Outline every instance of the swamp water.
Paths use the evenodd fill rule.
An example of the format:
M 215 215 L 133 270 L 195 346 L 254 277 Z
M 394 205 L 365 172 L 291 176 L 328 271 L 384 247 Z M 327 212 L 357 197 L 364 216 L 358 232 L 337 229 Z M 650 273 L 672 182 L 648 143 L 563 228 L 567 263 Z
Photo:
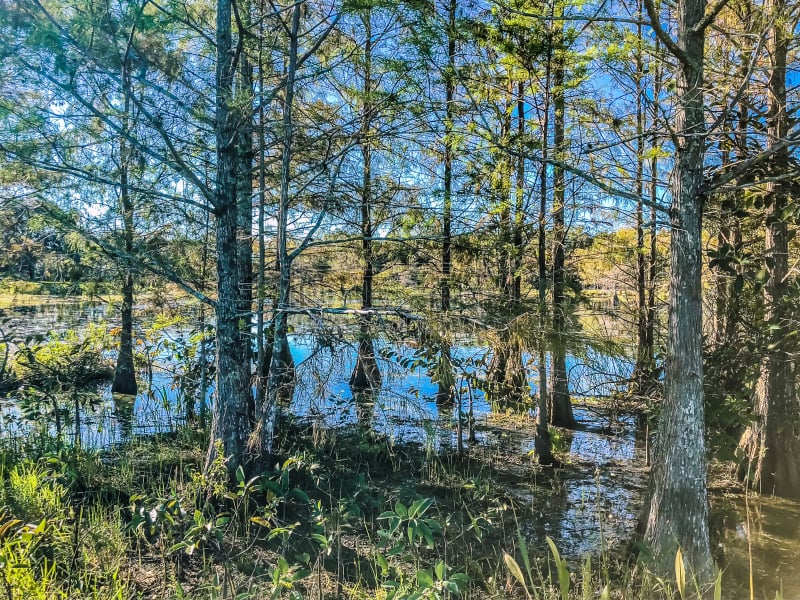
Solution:
M 585 554 L 600 554 L 631 538 L 647 482 L 643 446 L 637 442 L 633 418 L 577 404 L 574 413 L 583 430 L 561 432 L 556 442 L 571 467 L 557 472 L 545 482 L 556 491 L 539 510 L 537 522 L 519 524 L 531 547 L 545 551 L 544 536 L 550 536 L 574 566 Z M 319 347 L 310 335 L 291 335 L 289 340 L 297 371 L 297 383 L 292 401 L 284 410 L 328 429 L 360 427 L 380 432 L 398 443 L 417 443 L 437 452 L 456 449 L 455 408 L 443 409 L 434 401 L 437 389 L 424 368 L 404 369 L 396 361 L 414 354 L 414 348 L 399 343 L 382 347 L 394 353 L 394 360 L 380 360 L 383 384 L 379 393 L 354 396 L 347 382 L 356 360 L 357 343 Z M 756 598 L 773 598 L 781 588 L 784 600 L 800 600 L 800 504 L 764 497 L 720 492 L 712 497 L 712 508 L 723 565 L 725 597 L 744 598 L 749 595 L 749 575 L 752 571 Z M 100 385 L 96 403 L 83 412 L 81 434 L 84 445 L 105 448 L 133 436 L 171 432 L 184 418 L 186 401 L 176 380 L 176 365 L 166 350 L 156 354 L 150 386 L 140 377 L 140 393 L 135 397 L 112 398 L 109 384 Z M 496 453 L 524 467 L 532 461 L 534 427 L 529 420 L 507 417 L 479 391 L 462 388 L 462 413 L 471 407 L 475 422 L 475 446 L 488 453 Z M 115 314 L 104 305 L 61 302 L 2 309 L 3 330 L 20 338 L 115 320 Z M 630 361 L 588 352 L 583 359 L 569 357 L 570 391 L 576 397 L 605 396 L 623 388 L 631 367 Z M 528 485 L 516 483 L 505 491 L 517 502 L 536 505 L 537 480 Z M 486 354 L 486 348 L 464 345 L 453 348 L 454 359 L 466 362 Z M 4 406 L 0 414 L 0 435 L 14 435 L 14 406 Z M 163 335 L 179 346 L 188 340 L 188 332 L 173 328 L 164 330 Z M 530 375 L 531 393 L 535 392 L 535 372 Z M 206 396 L 209 403 L 214 391 L 209 389 Z

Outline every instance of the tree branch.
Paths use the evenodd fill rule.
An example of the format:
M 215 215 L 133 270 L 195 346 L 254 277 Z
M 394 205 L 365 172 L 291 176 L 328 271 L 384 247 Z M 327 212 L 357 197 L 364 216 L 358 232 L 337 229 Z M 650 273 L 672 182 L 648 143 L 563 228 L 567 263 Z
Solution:
M 656 35 L 673 55 L 682 63 L 687 66 L 690 66 L 690 62 L 683 48 L 678 45 L 662 26 L 658 13 L 654 4 L 653 0 L 643 0 L 650 21 L 650 25 Z

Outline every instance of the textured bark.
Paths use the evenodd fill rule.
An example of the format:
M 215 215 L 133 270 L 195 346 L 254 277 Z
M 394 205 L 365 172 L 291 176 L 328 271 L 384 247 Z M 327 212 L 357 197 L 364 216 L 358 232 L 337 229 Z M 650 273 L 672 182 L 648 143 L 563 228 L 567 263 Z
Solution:
M 549 429 L 549 401 L 547 381 L 547 356 L 544 335 L 547 325 L 547 307 L 546 302 L 547 280 L 546 247 L 547 191 L 547 160 L 549 156 L 549 132 L 551 79 L 552 71 L 552 45 L 549 45 L 545 67 L 544 101 L 542 123 L 542 162 L 540 172 L 540 184 L 538 226 L 538 310 L 540 337 L 538 348 L 538 409 L 535 448 L 540 464 L 553 465 L 557 462 L 552 453 L 552 445 Z M 550 13 L 552 17 L 555 2 L 550 4 Z M 552 21 L 548 26 L 552 27 Z
M 240 311 L 247 323 L 247 330 L 245 334 L 248 351 L 246 363 L 249 375 L 252 379 L 252 339 L 250 332 L 253 296 L 253 251 L 252 240 L 253 204 L 253 171 L 254 153 L 253 140 L 254 132 L 252 111 L 243 108 L 239 111 L 236 127 L 236 147 L 237 157 L 236 174 L 237 178 L 236 197 L 238 218 L 237 229 L 237 255 Z M 252 66 L 244 52 L 239 57 L 238 93 L 240 97 L 253 98 L 253 79 Z M 256 412 L 255 399 L 251 391 L 248 395 L 248 410 L 251 422 L 254 423 Z M 242 16 L 246 27 L 249 23 L 249 10 L 243 10 Z
M 121 321 L 120 340 L 111 391 L 115 394 L 131 395 L 135 396 L 138 390 L 133 355 L 133 336 L 132 338 L 134 289 L 133 274 L 129 270 L 123 275 L 122 290 Z
M 445 315 L 451 310 L 451 295 L 450 282 L 452 267 L 451 245 L 452 203 L 453 141 L 454 109 L 455 81 L 456 22 L 457 0 L 450 0 L 448 8 L 447 43 L 447 70 L 444 77 L 445 83 L 444 161 L 443 185 L 442 240 L 441 310 Z M 453 386 L 445 382 L 439 381 L 436 401 L 445 405 L 453 401 Z M 450 345 L 444 340 L 441 351 L 443 364 L 450 365 Z
M 637 353 L 628 393 L 641 397 L 651 397 L 658 387 L 655 358 L 655 343 L 654 336 L 656 312 L 657 236 L 657 216 L 656 207 L 658 200 L 658 157 L 654 152 L 650 160 L 648 190 L 645 189 L 645 129 L 647 118 L 644 102 L 648 92 L 643 85 L 644 67 L 641 48 L 636 53 L 636 104 L 637 156 L 636 179 L 638 201 L 636 210 L 637 254 L 636 278 L 637 284 Z M 661 117 L 659 99 L 661 93 L 662 65 L 654 65 L 650 128 L 653 132 L 650 148 L 657 148 L 659 144 L 659 121 Z M 649 195 L 650 207 L 648 223 L 645 222 L 645 193 Z M 642 39 L 642 24 L 637 26 L 637 39 Z M 640 0 L 638 11 L 639 17 L 643 19 L 643 7 Z M 656 55 L 660 47 L 656 39 Z
M 238 170 L 240 158 L 237 148 L 236 116 L 233 109 L 233 85 L 236 67 L 231 28 L 232 0 L 217 0 L 216 124 L 217 166 L 214 206 L 216 219 L 217 283 L 216 324 L 217 346 L 217 382 L 208 461 L 216 459 L 217 443 L 221 443 L 228 470 L 232 476 L 238 467 L 245 465 L 247 458 L 247 442 L 250 429 L 249 409 L 250 403 L 250 372 L 251 356 L 249 334 L 249 302 L 244 303 L 241 283 L 240 244 L 241 222 L 238 199 L 237 186 L 241 180 Z
M 293 153 L 293 107 L 296 81 L 300 25 L 303 8 L 302 3 L 298 3 L 293 6 L 289 34 L 289 50 L 282 118 L 283 140 L 280 193 L 277 223 L 277 258 L 279 275 L 278 290 L 278 301 L 273 320 L 273 337 L 266 397 L 263 405 L 259 408 L 257 453 L 257 460 L 262 462 L 273 453 L 273 446 L 279 398 L 288 394 L 287 382 L 293 381 L 293 373 L 289 372 L 285 357 L 290 355 L 288 344 L 288 315 L 285 309 L 291 306 L 291 286 L 292 264 L 287 245 L 289 201 L 289 188 L 291 177 L 291 165 Z
M 123 268 L 120 341 L 112 386 L 112 393 L 128 395 L 136 395 L 138 390 L 133 355 L 133 331 L 134 278 L 130 265 L 126 262 Z M 130 99 L 132 91 L 132 84 L 130 76 L 130 60 L 127 56 L 123 59 L 121 75 L 124 99 L 123 117 L 123 133 L 120 137 L 119 145 L 120 177 L 120 206 L 122 215 L 124 248 L 127 256 L 133 256 L 134 219 L 134 209 L 129 188 L 129 167 L 130 155 L 126 135 L 129 129 L 130 111 Z
M 576 424 L 572 409 L 566 364 L 566 345 L 565 341 L 567 324 L 565 300 L 565 246 L 566 230 L 565 221 L 565 176 L 563 167 L 555 166 L 553 170 L 553 308 L 552 380 L 550 419 L 550 423 L 556 426 L 574 428 Z M 565 69 L 563 57 L 556 57 L 553 72 L 553 137 L 554 151 L 558 160 L 564 160 L 565 128 L 565 102 L 564 83 Z M 563 24 L 559 24 L 556 36 L 557 44 L 561 43 Z
M 710 552 L 704 426 L 702 307 L 701 281 L 702 255 L 703 164 L 705 136 L 703 105 L 703 68 L 705 31 L 699 26 L 705 11 L 705 0 L 680 0 L 678 4 L 678 38 L 677 101 L 675 130 L 678 137 L 671 187 L 672 192 L 668 342 L 665 381 L 665 396 L 658 422 L 658 436 L 653 464 L 651 494 L 644 538 L 653 551 L 656 570 L 673 577 L 676 552 L 680 546 L 689 570 L 702 581 L 707 581 L 713 576 L 713 563 Z M 648 13 L 655 14 L 652 3 L 648 0 Z
M 510 333 L 503 336 L 501 340 L 495 347 L 487 372 L 487 379 L 489 383 L 488 398 L 492 404 L 495 404 L 504 410 L 510 408 L 517 410 L 527 410 L 530 398 L 527 374 L 523 360 L 522 347 L 520 341 Z
M 652 368 L 652 350 L 647 343 L 648 311 L 646 294 L 647 290 L 644 218 L 644 134 L 645 116 L 643 102 L 643 68 L 642 49 L 640 44 L 635 55 L 636 117 L 636 148 L 637 152 L 636 169 L 636 194 L 638 199 L 636 209 L 636 259 L 637 323 L 637 358 L 631 378 L 630 392 L 635 395 L 647 394 L 649 374 Z M 640 23 L 637 27 L 637 39 L 642 41 L 642 26 Z M 638 4 L 638 19 L 643 19 L 641 2 Z
M 249 335 L 249 314 L 242 314 L 240 296 L 237 234 L 239 230 L 238 210 L 235 200 L 217 210 L 217 279 L 218 297 L 216 305 L 216 321 L 217 355 L 216 360 L 217 382 L 212 427 L 212 447 L 210 458 L 215 458 L 214 442 L 221 441 L 228 468 L 232 474 L 240 466 L 244 466 L 247 460 L 247 441 L 250 430 L 250 369 L 251 357 Z M 231 189 L 236 189 L 231 181 Z
M 352 390 L 357 393 L 366 391 L 379 389 L 381 384 L 381 374 L 377 364 L 373 341 L 369 334 L 369 330 L 362 330 L 360 334 L 359 345 L 355 367 L 349 381 L 349 385 Z
M 765 239 L 767 279 L 764 289 L 766 338 L 767 343 L 756 388 L 755 421 L 744 434 L 741 445 L 749 462 L 748 483 L 761 492 L 800 500 L 800 413 L 796 392 L 793 358 L 785 346 L 785 333 L 792 328 L 792 303 L 787 297 L 788 290 L 790 230 L 786 215 L 793 200 L 786 181 L 780 179 L 767 184 L 767 227 Z M 771 69 L 768 84 L 767 133 L 770 147 L 774 147 L 787 137 L 789 130 L 786 84 L 788 47 L 791 34 L 787 27 L 786 0 L 772 0 L 773 23 L 768 42 Z M 784 176 L 789 168 L 790 156 L 788 150 L 777 150 L 772 158 L 772 176 Z

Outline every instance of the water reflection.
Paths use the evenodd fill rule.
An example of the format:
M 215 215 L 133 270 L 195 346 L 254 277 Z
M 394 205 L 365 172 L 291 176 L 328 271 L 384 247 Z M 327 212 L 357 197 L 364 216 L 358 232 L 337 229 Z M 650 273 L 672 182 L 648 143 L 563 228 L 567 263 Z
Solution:
M 332 341 L 320 343 L 311 335 L 290 335 L 288 340 L 297 379 L 293 394 L 288 395 L 281 409 L 298 417 L 311 419 L 326 427 L 354 427 L 408 442 L 418 442 L 432 449 L 456 448 L 457 404 L 437 404 L 438 384 L 431 380 L 424 364 L 410 365 L 418 349 L 399 343 L 391 344 L 375 337 L 366 353 L 375 358 L 375 378 L 382 385 L 361 389 L 350 385 L 351 376 L 356 370 L 361 343 Z M 564 442 L 577 469 L 564 470 L 539 524 L 531 524 L 527 535 L 540 542 L 545 534 L 555 538 L 566 555 L 578 560 L 584 553 L 597 551 L 603 544 L 627 537 L 634 523 L 644 477 L 641 472 L 631 472 L 631 466 L 638 460 L 632 421 L 616 422 L 578 406 L 575 417 L 589 429 L 565 434 Z M 141 434 L 165 433 L 187 418 L 186 402 L 194 402 L 197 394 L 182 395 L 186 374 L 165 347 L 155 354 L 152 386 L 133 397 L 111 396 L 109 384 L 98 389 L 102 401 L 82 418 L 82 438 L 87 446 L 104 447 Z M 568 357 L 567 365 L 570 375 L 570 391 L 573 396 L 604 395 L 623 388 L 631 367 L 631 362 L 586 351 L 584 358 Z M 54 306 L 36 313 L 37 326 L 43 333 L 56 326 L 71 327 L 108 317 L 103 307 L 74 307 L 70 317 Z M 466 374 L 490 362 L 485 347 L 463 342 L 452 346 L 452 358 Z M 465 411 L 470 404 L 476 421 L 485 425 L 493 409 L 480 389 L 457 384 Z M 521 440 L 515 451 L 525 455 L 533 446 L 533 437 Z M 485 427 L 476 433 L 476 443 L 485 444 L 493 442 Z M 536 392 L 535 373 L 526 373 L 531 394 Z M 518 492 L 535 502 L 533 481 L 530 487 Z M 213 385 L 208 385 L 206 402 L 213 396 Z M 178 340 L 182 331 L 165 332 Z M 521 359 L 527 365 L 529 357 L 523 352 Z M 32 320 L 19 314 L 20 323 Z M 393 360 L 381 358 L 391 352 Z
M 119 426 L 119 431 L 120 441 L 130 441 L 133 433 L 134 417 L 134 410 L 136 399 L 136 395 L 128 395 L 112 393 L 113 407 L 113 414 Z
M 724 589 L 740 591 L 740 597 L 746 597 L 752 565 L 753 584 L 756 597 L 775 598 L 777 592 L 782 590 L 784 600 L 800 600 L 800 504 L 776 498 L 739 494 L 727 494 L 716 499 L 712 507 L 712 518 L 718 521 L 722 557 Z
M 641 461 L 641 451 L 636 445 L 634 423 L 630 418 L 615 422 L 613 429 L 607 418 L 583 406 L 575 406 L 575 417 L 587 428 L 583 430 L 564 430 L 562 443 L 569 453 L 569 460 L 579 468 L 561 475 L 564 479 L 557 489 L 561 494 L 550 515 L 544 520 L 538 541 L 543 542 L 545 534 L 559 541 L 562 554 L 576 561 L 587 554 L 594 554 L 631 538 L 633 534 L 644 488 L 644 474 L 631 467 Z M 521 451 L 530 452 L 534 447 L 534 438 L 522 440 Z

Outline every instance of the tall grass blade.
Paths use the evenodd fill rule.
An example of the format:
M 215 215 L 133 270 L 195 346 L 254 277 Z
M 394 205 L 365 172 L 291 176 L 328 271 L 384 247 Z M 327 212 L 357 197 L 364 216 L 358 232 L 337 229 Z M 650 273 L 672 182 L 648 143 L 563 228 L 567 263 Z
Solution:
M 558 574 L 559 584 L 562 600 L 569 600 L 569 593 L 570 575 L 567 567 L 566 560 L 562 558 L 555 544 L 551 538 L 547 535 L 546 540 L 549 546 L 555 562 Z
M 681 599 L 685 599 L 686 577 L 685 565 L 684 563 L 681 548 L 677 549 L 675 561 L 675 570 L 676 582 Z
M 523 587 L 529 599 L 531 596 L 526 583 L 525 578 L 519 565 L 513 557 L 506 552 L 504 555 L 504 561 L 509 571 L 512 575 Z

